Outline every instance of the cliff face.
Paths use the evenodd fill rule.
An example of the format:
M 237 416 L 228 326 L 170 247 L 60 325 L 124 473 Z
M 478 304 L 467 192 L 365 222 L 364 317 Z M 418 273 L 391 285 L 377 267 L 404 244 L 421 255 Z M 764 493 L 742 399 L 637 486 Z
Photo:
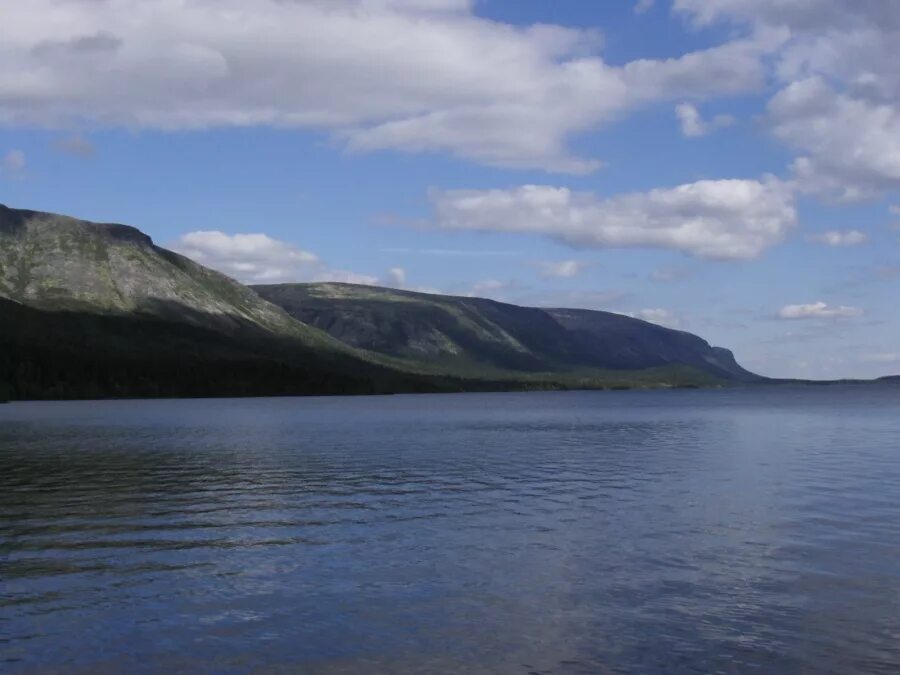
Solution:
M 330 284 L 293 284 L 253 287 L 261 296 L 285 309 L 292 317 L 323 330 L 348 345 L 421 364 L 435 370 L 463 373 L 484 368 L 525 372 L 575 372 L 586 369 L 638 370 L 671 366 L 688 366 L 727 380 L 749 381 L 760 378 L 739 367 L 730 351 L 713 347 L 700 337 L 617 314 L 586 310 L 527 308 L 484 299 L 445 296 L 354 285 Z

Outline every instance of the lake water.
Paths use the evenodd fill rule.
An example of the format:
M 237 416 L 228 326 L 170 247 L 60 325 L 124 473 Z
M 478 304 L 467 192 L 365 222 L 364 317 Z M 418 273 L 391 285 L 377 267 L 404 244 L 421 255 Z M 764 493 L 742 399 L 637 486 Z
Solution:
M 21 403 L 0 407 L 0 669 L 6 672 L 103 673 L 179 672 L 262 673 L 900 673 L 900 386 L 767 388 L 723 391 L 592 392 L 288 399 Z

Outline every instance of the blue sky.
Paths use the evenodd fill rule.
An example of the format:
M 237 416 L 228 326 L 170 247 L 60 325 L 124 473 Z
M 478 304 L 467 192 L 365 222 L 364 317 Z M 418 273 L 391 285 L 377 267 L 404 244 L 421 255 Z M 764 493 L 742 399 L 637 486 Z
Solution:
M 900 6 L 891 0 L 685 0 L 646 2 L 407 0 L 102 0 L 38 0 L 0 9 L 0 201 L 10 205 L 136 225 L 164 244 L 247 282 L 342 280 L 496 298 L 522 304 L 587 307 L 627 313 L 694 332 L 734 351 L 744 365 L 765 375 L 827 378 L 880 376 L 900 372 L 900 322 L 895 311 L 900 275 L 900 78 L 892 64 L 900 41 Z

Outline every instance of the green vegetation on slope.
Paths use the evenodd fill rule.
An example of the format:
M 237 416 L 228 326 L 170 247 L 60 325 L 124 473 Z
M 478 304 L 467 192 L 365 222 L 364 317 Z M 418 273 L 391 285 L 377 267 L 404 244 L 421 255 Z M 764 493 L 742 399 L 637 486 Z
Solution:
M 155 246 L 150 238 L 136 229 L 125 225 L 93 223 L 55 214 L 11 209 L 0 204 L 0 296 L 35 308 L 127 316 L 143 315 L 202 326 L 222 332 L 236 332 L 249 325 L 276 334 L 294 337 L 315 346 L 342 351 L 347 349 L 323 333 L 294 320 L 279 308 L 263 300 L 253 291 L 229 278 L 170 251 Z
M 197 326 L 144 317 L 130 317 L 38 310 L 0 299 L 0 382 L 9 382 L 9 397 L 18 400 L 135 397 L 200 397 L 402 393 L 597 388 L 607 389 L 666 386 L 696 386 L 717 384 L 710 378 L 689 370 L 652 370 L 639 373 L 597 373 L 580 378 L 480 378 L 466 379 L 404 373 L 361 361 L 352 361 L 310 351 L 295 341 L 249 333 L 233 336 Z
M 148 236 L 129 226 L 92 223 L 53 214 L 9 209 L 0 205 L 0 383 L 7 383 L 9 397 L 21 399 L 117 397 L 335 394 L 542 389 L 712 386 L 734 378 L 725 357 L 697 337 L 610 314 L 619 331 L 598 328 L 595 318 L 573 328 L 552 311 L 518 307 L 476 298 L 454 298 L 339 284 L 263 287 L 257 292 L 186 258 L 154 245 Z M 602 337 L 615 334 L 616 339 L 606 345 Z
M 197 326 L 156 319 L 37 310 L 0 299 L 0 379 L 10 382 L 13 399 L 36 399 L 178 396 L 224 396 L 328 393 L 372 393 L 376 390 L 370 377 L 348 371 L 345 363 L 324 363 L 306 354 L 298 344 L 287 346 L 251 338 L 228 335 Z
M 727 350 L 712 347 L 695 335 L 609 312 L 521 307 L 479 298 L 444 296 L 356 285 L 332 284 L 289 284 L 252 287 L 263 297 L 281 307 L 298 320 L 321 329 L 350 346 L 379 354 L 384 362 L 411 371 L 459 376 L 582 381 L 589 379 L 617 377 L 642 381 L 641 371 L 690 372 L 694 381 L 707 380 L 751 381 L 759 378 L 741 368 Z

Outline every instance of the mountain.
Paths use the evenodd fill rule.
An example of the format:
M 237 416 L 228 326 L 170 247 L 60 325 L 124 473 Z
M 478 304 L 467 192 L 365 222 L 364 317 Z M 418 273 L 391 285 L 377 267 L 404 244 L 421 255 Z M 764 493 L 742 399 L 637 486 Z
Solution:
M 714 385 L 759 379 L 738 366 L 731 354 L 687 333 L 604 312 L 519 307 L 483 299 L 452 297 L 345 284 L 319 284 L 249 287 L 157 245 L 147 235 L 128 225 L 94 223 L 61 215 L 0 207 L 0 398 L 24 399 L 178 396 L 234 396 L 496 390 L 543 388 L 607 388 Z
M 753 381 L 762 379 L 739 366 L 730 351 L 714 347 L 695 335 L 609 312 L 572 309 L 546 309 L 522 307 L 480 298 L 445 296 L 348 284 L 325 283 L 252 286 L 260 296 L 285 309 L 294 318 L 323 330 L 349 346 L 377 353 L 421 372 L 448 373 L 460 376 L 489 373 L 493 376 L 556 374 L 575 376 L 613 371 L 640 371 L 663 368 L 689 368 L 726 381 Z
M 54 214 L 11 209 L 0 204 L 0 296 L 37 309 L 79 311 L 109 315 L 153 317 L 192 324 L 228 333 L 250 328 L 299 338 L 314 344 L 343 349 L 321 333 L 299 323 L 243 285 L 171 251 L 155 246 L 151 238 L 133 227 L 116 224 L 100 224 Z
M 0 207 L 0 382 L 7 381 L 16 398 L 43 398 L 186 395 L 196 396 L 324 393 L 365 393 L 428 388 L 425 384 L 380 366 L 321 331 L 301 323 L 234 280 L 154 244 L 149 237 L 133 227 L 115 224 L 99 224 L 54 214 Z

